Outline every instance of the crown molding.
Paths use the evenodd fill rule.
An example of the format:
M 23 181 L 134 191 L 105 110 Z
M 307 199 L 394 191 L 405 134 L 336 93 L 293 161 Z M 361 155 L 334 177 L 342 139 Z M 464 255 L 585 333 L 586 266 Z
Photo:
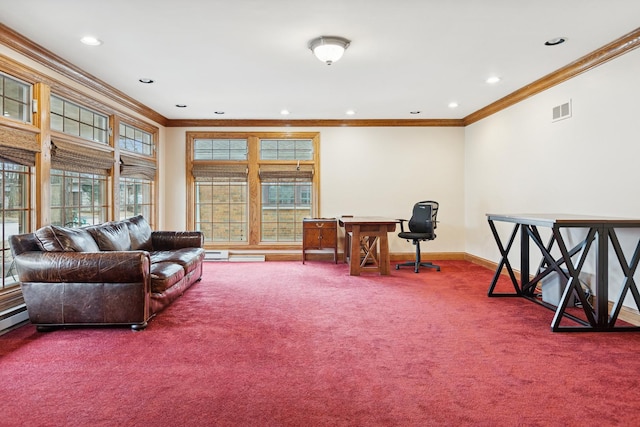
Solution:
M 13 50 L 79 84 L 98 93 L 115 102 L 164 126 L 167 120 L 165 117 L 127 95 L 60 57 L 50 51 L 35 43 L 1 23 L 0 24 L 0 43 L 5 45 Z
M 374 119 L 340 120 L 317 120 L 313 119 L 307 120 L 276 120 L 234 119 L 226 120 L 204 119 L 200 120 L 196 119 L 175 120 L 169 119 L 166 125 L 168 127 L 413 127 L 463 127 L 464 123 L 462 119 L 425 119 L 421 120 L 407 119 Z
M 496 113 L 550 88 L 568 80 L 576 76 L 624 54 L 640 46 L 640 28 L 629 33 L 593 52 L 565 66 L 500 99 L 465 117 L 463 120 L 465 126 L 469 125 Z

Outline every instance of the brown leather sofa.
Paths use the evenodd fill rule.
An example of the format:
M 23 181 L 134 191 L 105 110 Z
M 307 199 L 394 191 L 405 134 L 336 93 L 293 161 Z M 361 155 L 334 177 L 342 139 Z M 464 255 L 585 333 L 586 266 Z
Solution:
M 202 232 L 153 231 L 142 215 L 124 220 L 79 228 L 46 226 L 33 233 L 11 236 L 10 243 L 30 320 L 41 331 L 68 325 L 130 325 L 133 330 L 143 330 L 151 318 L 178 298 L 189 287 L 201 279 L 204 254 Z

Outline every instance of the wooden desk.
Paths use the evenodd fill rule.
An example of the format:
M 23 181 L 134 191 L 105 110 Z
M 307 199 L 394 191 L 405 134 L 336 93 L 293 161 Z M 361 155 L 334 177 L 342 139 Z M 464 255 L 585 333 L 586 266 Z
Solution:
M 488 292 L 488 296 L 517 296 L 529 299 L 555 311 L 551 327 L 553 331 L 603 331 L 640 330 L 638 326 L 617 326 L 616 322 L 625 297 L 630 291 L 636 304 L 640 307 L 640 295 L 633 277 L 640 261 L 640 241 L 636 243 L 636 248 L 629 263 L 617 238 L 616 230 L 622 228 L 640 228 L 640 219 L 635 219 L 555 214 L 487 214 L 488 221 L 502 257 Z M 567 283 L 557 307 L 540 301 L 534 295 L 537 283 L 554 271 Z M 579 275 L 592 248 L 595 248 L 595 307 L 591 306 L 580 283 Z M 613 248 L 624 276 L 621 288 L 609 312 L 609 246 Z M 509 262 L 508 255 L 517 234 L 520 229 L 520 246 L 521 282 L 519 283 Z M 581 228 L 587 231 L 586 237 L 570 249 L 560 231 L 568 228 Z M 494 289 L 504 266 L 506 268 L 514 288 L 514 293 L 495 293 Z M 543 257 L 535 276 L 531 278 L 529 270 L 530 260 L 530 241 L 537 246 Z M 507 244 L 503 245 L 494 223 L 495 221 L 513 223 L 514 227 Z M 580 301 L 584 317 L 579 317 L 566 311 L 569 302 L 574 293 Z M 546 245 L 542 239 L 537 227 L 551 228 L 552 234 Z M 582 326 L 560 326 L 563 317 L 569 318 Z M 550 252 L 556 245 L 561 255 L 556 259 Z
M 388 233 L 395 231 L 398 220 L 380 217 L 364 217 L 340 217 L 339 222 L 340 226 L 345 228 L 345 261 L 348 253 L 349 255 L 350 275 L 358 276 L 362 272 L 378 272 L 382 275 L 390 275 L 390 262 L 388 244 Z M 365 256 L 361 259 L 361 248 Z

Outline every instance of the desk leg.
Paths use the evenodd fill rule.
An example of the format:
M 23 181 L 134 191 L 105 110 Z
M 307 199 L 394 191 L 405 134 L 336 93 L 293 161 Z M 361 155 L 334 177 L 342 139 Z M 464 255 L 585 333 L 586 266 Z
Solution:
M 382 231 L 379 236 L 379 261 L 380 265 L 379 266 L 381 275 L 390 275 L 390 262 L 388 244 L 388 235 L 385 227 Z
M 609 321 L 608 313 L 609 309 L 608 304 L 608 247 L 609 239 L 608 232 L 601 227 L 599 227 L 597 232 L 596 273 L 596 330 L 604 330 L 608 327 Z
M 602 283 L 600 275 L 606 276 L 607 272 L 602 270 L 602 267 L 607 267 L 607 263 L 601 264 L 603 257 L 608 257 L 606 249 L 603 252 L 602 247 L 608 248 L 608 239 L 603 237 L 601 232 L 602 228 L 598 229 L 594 227 L 590 228 L 583 243 L 579 245 L 582 249 L 579 253 L 578 263 L 574 264 L 565 242 L 558 227 L 551 228 L 569 274 L 568 281 L 557 307 L 552 323 L 552 331 L 556 332 L 562 330 L 569 331 L 592 330 L 601 330 L 593 310 L 587 300 L 579 279 L 579 275 L 588 256 L 591 245 L 596 234 L 598 240 L 596 248 L 596 271 L 597 307 L 601 305 L 600 298 L 601 298 L 600 289 Z M 587 322 L 572 315 L 566 312 L 569 300 L 574 291 L 578 296 L 582 304 L 582 308 L 587 320 Z M 570 327 L 572 326 L 561 327 L 560 323 L 563 317 L 567 317 L 583 325 L 583 327 Z M 608 313 L 608 305 L 607 296 L 605 292 L 604 299 L 604 303 L 606 307 L 605 313 Z M 604 281 L 606 287 L 606 278 Z
M 625 276 L 620 292 L 617 298 L 614 302 L 611 312 L 609 322 L 609 330 L 619 330 L 640 329 L 637 327 L 628 327 L 628 326 L 616 328 L 615 324 L 617 320 L 626 295 L 630 291 L 637 306 L 640 307 L 640 293 L 637 288 L 634 278 L 640 259 L 640 242 L 637 244 L 630 263 L 627 262 L 619 242 L 614 228 L 608 229 L 609 238 L 611 242 Z
M 350 275 L 355 276 L 359 276 L 360 274 L 360 225 L 354 224 L 352 228 L 350 254 L 350 260 L 349 264 L 350 268 Z
M 506 247 L 503 245 L 493 221 L 489 220 L 489 225 L 501 255 L 501 260 L 496 270 L 488 292 L 488 296 L 520 296 L 521 292 L 518 281 L 509 262 L 508 256 L 518 231 L 520 228 L 520 224 L 515 224 Z M 495 293 L 494 289 L 501 275 L 502 270 L 505 266 L 513 284 L 515 292 L 514 294 L 506 293 Z

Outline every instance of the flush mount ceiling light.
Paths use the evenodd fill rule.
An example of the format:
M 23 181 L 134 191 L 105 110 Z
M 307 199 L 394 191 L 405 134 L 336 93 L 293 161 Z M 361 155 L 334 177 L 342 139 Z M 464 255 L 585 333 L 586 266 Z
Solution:
M 319 60 L 329 65 L 339 60 L 343 55 L 345 50 L 350 44 L 350 40 L 341 37 L 331 36 L 321 36 L 310 41 L 308 47 Z
M 149 78 L 141 78 L 140 77 L 139 82 L 145 84 L 150 84 L 154 83 L 154 80 Z

